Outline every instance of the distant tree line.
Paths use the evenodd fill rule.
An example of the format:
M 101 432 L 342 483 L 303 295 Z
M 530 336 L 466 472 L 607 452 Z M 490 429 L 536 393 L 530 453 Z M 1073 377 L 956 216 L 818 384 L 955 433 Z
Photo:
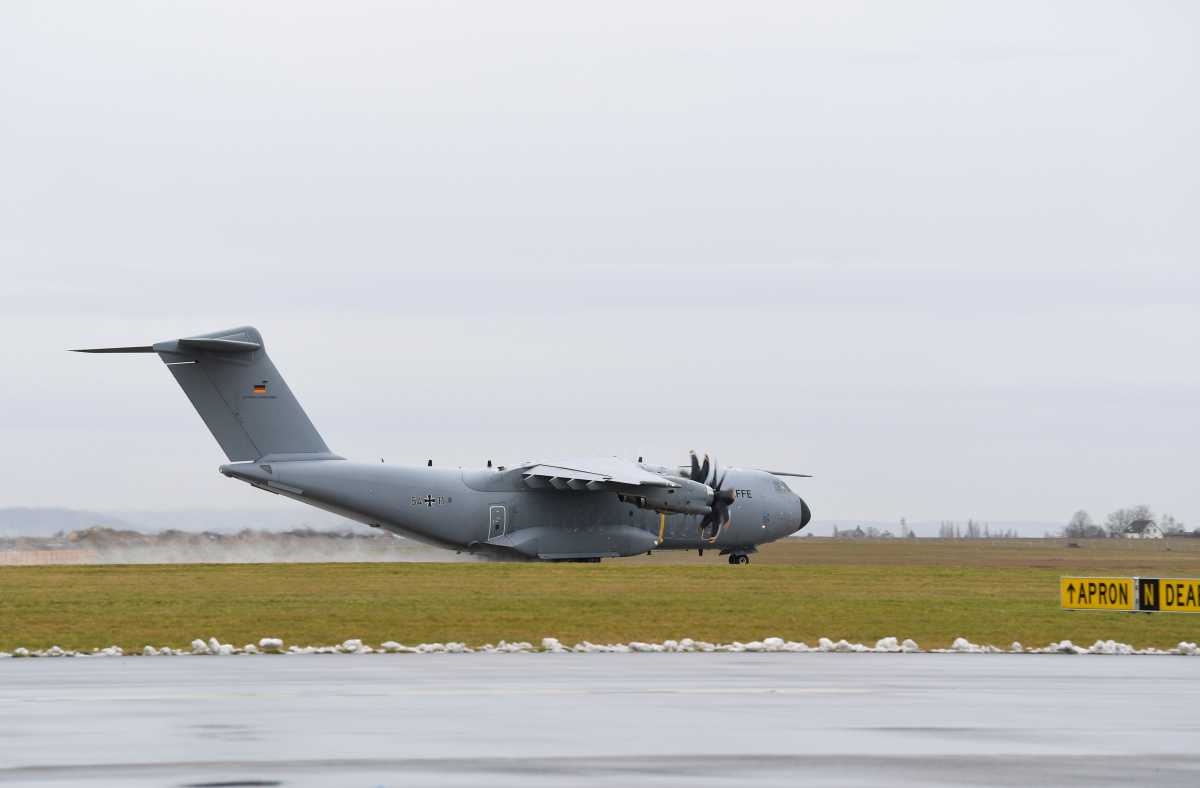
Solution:
M 1118 509 L 1109 513 L 1102 524 L 1096 524 L 1085 510 L 1077 510 L 1060 534 L 1064 538 L 1120 538 L 1131 524 L 1140 520 L 1155 521 L 1165 536 L 1183 536 L 1200 538 L 1200 527 L 1188 532 L 1184 523 L 1169 514 L 1165 514 L 1160 518 L 1156 518 L 1151 509 L 1144 504 Z
M 1007 538 L 1019 538 L 1015 529 L 1006 529 L 993 532 L 988 524 L 979 522 L 969 518 L 963 528 L 955 521 L 942 521 L 939 525 L 939 538 L 948 539 L 984 539 Z
M 1006 529 L 992 530 L 988 524 L 968 518 L 964 527 L 955 521 L 942 521 L 939 525 L 938 537 L 945 539 L 976 539 L 1019 538 L 1015 529 Z M 891 530 L 859 526 L 852 529 L 840 529 L 834 525 L 833 536 L 837 538 L 896 538 L 898 534 L 893 534 Z M 900 518 L 898 538 L 916 538 L 915 532 L 908 526 L 905 518 Z
M 833 537 L 852 539 L 858 538 L 877 539 L 887 539 L 896 538 L 892 531 L 869 526 L 868 527 L 858 526 L 852 529 L 840 529 L 835 525 L 833 529 Z M 915 534 L 902 523 L 900 537 L 905 538 L 914 538 Z

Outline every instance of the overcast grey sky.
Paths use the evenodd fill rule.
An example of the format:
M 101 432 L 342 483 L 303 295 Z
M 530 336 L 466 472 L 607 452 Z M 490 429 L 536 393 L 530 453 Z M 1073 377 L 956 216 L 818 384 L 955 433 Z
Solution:
M 352 458 L 467 466 L 555 455 L 612 454 L 682 462 L 689 448 L 712 451 L 722 462 L 815 472 L 798 485 L 819 518 L 1045 520 L 1143 502 L 1200 526 L 1197 340 L 1200 336 L 1200 174 L 1196 3 L 514 2 L 8 3 L 0 4 L 0 364 L 0 504 L 100 508 L 281 506 L 276 500 L 217 476 L 223 455 L 157 358 L 68 355 L 64 347 L 145 343 L 252 322 L 264 332 L 272 356 L 332 448 Z

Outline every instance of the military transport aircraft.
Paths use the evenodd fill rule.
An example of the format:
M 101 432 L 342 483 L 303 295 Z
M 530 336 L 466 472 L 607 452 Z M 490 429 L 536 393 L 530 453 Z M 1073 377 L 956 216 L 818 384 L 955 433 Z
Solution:
M 693 452 L 688 467 L 666 467 L 612 458 L 536 462 L 476 470 L 405 467 L 349 461 L 331 452 L 270 360 L 260 334 L 254 327 L 242 327 L 144 346 L 82 349 L 84 353 L 156 353 L 166 364 L 230 460 L 219 472 L 251 485 L 424 543 L 511 560 L 587 561 L 646 553 L 661 549 L 716 550 L 733 564 L 746 564 L 757 546 L 792 534 L 808 525 L 811 510 L 779 477 L 806 475 L 719 467 L 706 456 L 701 462 Z

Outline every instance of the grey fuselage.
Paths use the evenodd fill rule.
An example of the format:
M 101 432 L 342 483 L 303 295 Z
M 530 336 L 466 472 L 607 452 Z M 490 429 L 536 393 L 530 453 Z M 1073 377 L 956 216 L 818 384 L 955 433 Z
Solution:
M 221 472 L 267 490 L 412 539 L 455 550 L 488 553 L 493 546 L 530 558 L 571 560 L 634 555 L 657 549 L 711 549 L 726 553 L 749 553 L 758 545 L 789 536 L 807 525 L 809 508 L 782 480 L 765 471 L 728 469 L 724 486 L 736 492 L 728 521 L 711 540 L 700 537 L 700 515 L 662 514 L 626 502 L 610 491 L 529 490 L 523 482 L 522 470 L 484 469 L 471 470 L 396 466 L 331 459 L 275 462 L 239 462 L 221 466 Z M 641 466 L 656 473 L 667 469 Z

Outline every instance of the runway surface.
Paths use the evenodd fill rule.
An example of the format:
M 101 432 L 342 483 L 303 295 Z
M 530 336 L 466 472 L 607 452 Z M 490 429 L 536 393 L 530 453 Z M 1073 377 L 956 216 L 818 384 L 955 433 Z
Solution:
M 652 785 L 671 786 L 785 785 L 972 784 L 995 785 L 1200 784 L 1200 658 L 1042 655 L 828 654 L 476 654 L 220 657 L 4 660 L 0 665 L 0 784 L 112 786 L 387 786 L 435 784 L 446 786 Z

